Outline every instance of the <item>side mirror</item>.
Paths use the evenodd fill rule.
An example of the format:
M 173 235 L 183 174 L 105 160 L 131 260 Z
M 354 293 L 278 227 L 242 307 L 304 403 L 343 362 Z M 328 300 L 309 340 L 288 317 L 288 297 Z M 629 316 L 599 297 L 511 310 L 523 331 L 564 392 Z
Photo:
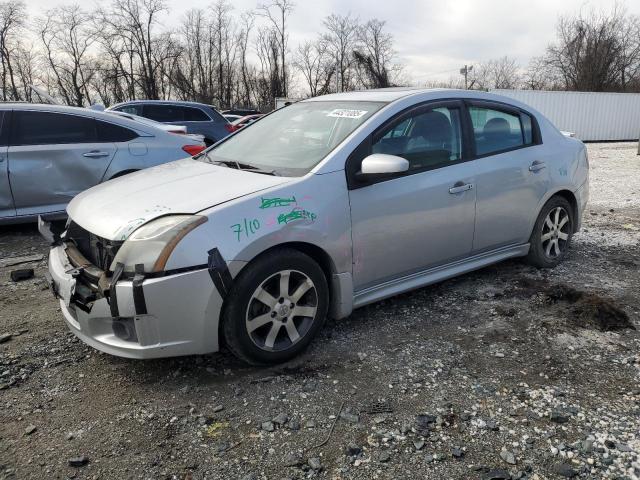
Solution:
M 363 180 L 391 176 L 409 171 L 409 162 L 405 159 L 401 157 L 393 155 L 375 153 L 362 160 L 361 169 L 357 176 L 363 179 Z

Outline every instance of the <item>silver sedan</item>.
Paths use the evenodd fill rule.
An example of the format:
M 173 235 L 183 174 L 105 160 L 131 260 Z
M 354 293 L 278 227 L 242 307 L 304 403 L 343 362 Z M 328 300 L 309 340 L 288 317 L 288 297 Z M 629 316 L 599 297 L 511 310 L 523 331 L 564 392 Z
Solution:
M 167 132 L 155 127 L 148 121 L 142 122 L 108 113 L 81 108 L 45 105 L 0 103 L 0 224 L 33 221 L 40 215 L 52 217 L 63 216 L 67 204 L 78 193 L 99 183 L 145 168 L 194 155 L 204 149 L 204 143 L 200 140 Z
M 215 352 L 223 341 L 236 355 L 250 363 L 263 364 L 284 361 L 299 353 L 313 340 L 327 317 L 344 318 L 358 307 L 507 259 L 520 256 L 539 268 L 554 267 L 565 258 L 574 233 L 579 230 L 588 195 L 588 158 L 582 142 L 562 135 L 545 117 L 526 105 L 494 94 L 470 91 L 394 89 L 336 94 L 307 100 L 276 111 L 207 150 L 203 155 L 139 172 L 81 193 L 67 207 L 70 219 L 66 232 L 54 241 L 48 265 L 67 326 L 86 343 L 111 354 L 135 358 L 146 358 Z M 52 237 L 44 223 L 41 231 Z

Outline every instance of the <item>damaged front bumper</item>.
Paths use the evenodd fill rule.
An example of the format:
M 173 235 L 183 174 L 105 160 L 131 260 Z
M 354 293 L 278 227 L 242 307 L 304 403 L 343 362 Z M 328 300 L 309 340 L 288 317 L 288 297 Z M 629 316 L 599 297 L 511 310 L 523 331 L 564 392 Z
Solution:
M 139 277 L 117 280 L 113 286 L 105 277 L 104 272 L 94 266 L 79 264 L 78 254 L 73 245 L 58 241 L 49 252 L 49 270 L 51 287 L 59 301 L 66 322 L 71 331 L 84 342 L 97 349 L 116 356 L 141 359 L 208 353 L 218 351 L 218 320 L 223 300 L 213 283 L 207 267 L 151 278 Z

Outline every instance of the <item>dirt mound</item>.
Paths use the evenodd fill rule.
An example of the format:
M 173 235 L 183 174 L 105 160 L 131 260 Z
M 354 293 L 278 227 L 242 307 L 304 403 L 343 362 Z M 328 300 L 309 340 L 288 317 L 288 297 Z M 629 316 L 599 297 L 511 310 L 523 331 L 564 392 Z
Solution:
M 579 290 L 563 284 L 550 284 L 542 280 L 522 279 L 518 282 L 523 292 L 533 295 L 537 293 L 545 296 L 550 304 L 564 304 L 568 310 L 570 322 L 574 325 L 585 328 L 595 328 L 601 331 L 617 331 L 627 329 L 636 330 L 628 315 L 613 299 L 602 296 L 594 292 Z

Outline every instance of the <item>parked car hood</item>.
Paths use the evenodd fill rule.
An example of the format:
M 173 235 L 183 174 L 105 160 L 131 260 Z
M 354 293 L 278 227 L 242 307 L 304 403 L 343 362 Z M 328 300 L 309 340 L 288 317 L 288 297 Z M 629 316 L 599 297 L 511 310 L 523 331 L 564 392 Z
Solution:
M 124 240 L 139 226 L 154 218 L 169 214 L 193 214 L 208 208 L 258 191 L 290 181 L 290 178 L 253 173 L 193 160 L 189 158 L 143 170 L 100 184 L 81 193 L 74 198 L 67 207 L 67 212 L 73 221 L 88 231 L 100 237 L 111 240 Z

